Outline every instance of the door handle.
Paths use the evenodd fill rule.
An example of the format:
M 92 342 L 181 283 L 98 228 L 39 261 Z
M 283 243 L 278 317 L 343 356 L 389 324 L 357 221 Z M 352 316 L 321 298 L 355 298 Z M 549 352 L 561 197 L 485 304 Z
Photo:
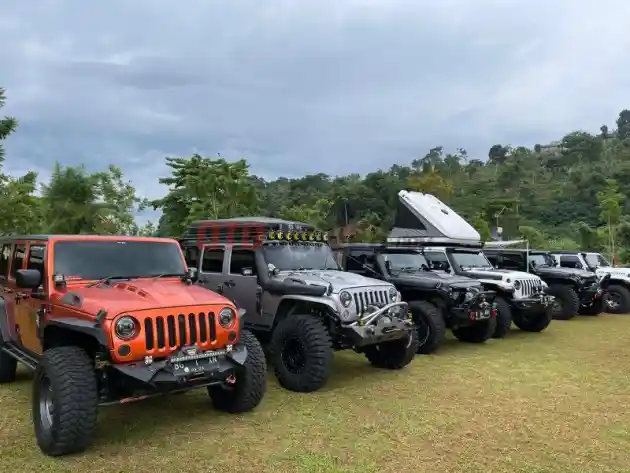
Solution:
M 235 282 L 232 280 L 227 280 L 229 281 L 225 281 L 224 283 L 226 287 L 233 287 L 235 286 Z

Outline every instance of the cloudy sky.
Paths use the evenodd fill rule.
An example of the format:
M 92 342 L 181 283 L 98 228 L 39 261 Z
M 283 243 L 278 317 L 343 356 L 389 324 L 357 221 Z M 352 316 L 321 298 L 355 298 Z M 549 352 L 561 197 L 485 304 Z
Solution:
M 7 170 L 17 173 L 34 168 L 45 178 L 55 161 L 70 165 L 84 163 L 94 170 L 110 163 L 120 165 L 142 194 L 153 198 L 165 192 L 156 180 L 164 174 L 163 156 L 199 153 L 233 158 L 248 157 L 254 173 L 270 178 L 320 172 L 335 174 L 369 171 L 396 163 L 407 163 L 437 144 L 452 149 L 462 146 L 482 158 L 493 143 L 528 145 L 550 141 L 575 128 L 597 131 L 604 122 L 612 126 L 620 109 L 630 107 L 630 33 L 630 1 L 554 0 L 188 0 L 181 2 L 161 0 L 33 0 L 5 2 L 0 15 L 0 86 L 7 88 L 7 104 L 2 113 L 17 116 L 21 128 L 7 141 Z

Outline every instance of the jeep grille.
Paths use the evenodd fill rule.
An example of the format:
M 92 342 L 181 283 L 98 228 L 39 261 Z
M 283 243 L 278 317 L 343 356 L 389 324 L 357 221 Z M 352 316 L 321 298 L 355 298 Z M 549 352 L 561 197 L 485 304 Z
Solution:
M 536 292 L 536 288 L 541 285 L 540 281 L 533 279 L 519 279 L 521 286 L 521 292 L 524 297 L 532 296 Z
M 216 330 L 214 313 L 210 312 L 206 314 L 202 312 L 197 314 L 193 313 L 187 314 L 171 315 L 145 319 L 144 323 L 145 341 L 147 351 L 178 347 L 195 344 L 204 344 L 216 340 Z
M 388 303 L 388 290 L 366 290 L 364 291 L 359 291 L 354 293 L 353 296 L 358 315 L 359 314 L 362 314 L 366 309 L 369 304 L 382 303 Z

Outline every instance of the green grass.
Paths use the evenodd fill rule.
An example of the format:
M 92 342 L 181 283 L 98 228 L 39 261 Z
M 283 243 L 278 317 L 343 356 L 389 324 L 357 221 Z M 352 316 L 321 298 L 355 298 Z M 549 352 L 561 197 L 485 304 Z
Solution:
M 579 317 L 567 322 L 556 321 L 542 334 L 527 334 L 514 329 L 507 338 L 476 346 L 449 340 L 437 355 L 417 357 L 407 369 L 397 372 L 372 369 L 362 356 L 351 353 L 337 354 L 334 374 L 326 389 L 306 396 L 282 390 L 270 375 L 269 392 L 261 405 L 252 413 L 235 417 L 212 410 L 204 390 L 101 410 L 96 444 L 84 455 L 55 459 L 42 456 L 35 444 L 30 418 L 30 375 L 23 371 L 18 382 L 0 387 L 0 471 L 67 472 L 128 472 L 175 471 L 182 472 L 235 471 L 245 473 L 270 471 L 315 473 L 430 472 L 537 473 L 630 472 L 630 316 Z

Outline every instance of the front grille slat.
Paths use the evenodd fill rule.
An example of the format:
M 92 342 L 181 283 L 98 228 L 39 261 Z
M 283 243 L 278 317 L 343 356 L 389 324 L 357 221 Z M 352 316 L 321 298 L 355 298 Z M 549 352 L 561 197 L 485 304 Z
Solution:
M 160 316 L 145 319 L 143 323 L 146 349 L 149 354 L 153 352 L 165 350 L 192 344 L 201 345 L 214 342 L 217 337 L 214 312 L 199 312 L 201 313 L 177 314 L 170 314 L 166 316 Z
M 388 290 L 366 290 L 354 292 L 352 295 L 355 306 L 358 314 L 362 314 L 367 310 L 368 305 L 381 304 L 385 304 L 389 303 Z

